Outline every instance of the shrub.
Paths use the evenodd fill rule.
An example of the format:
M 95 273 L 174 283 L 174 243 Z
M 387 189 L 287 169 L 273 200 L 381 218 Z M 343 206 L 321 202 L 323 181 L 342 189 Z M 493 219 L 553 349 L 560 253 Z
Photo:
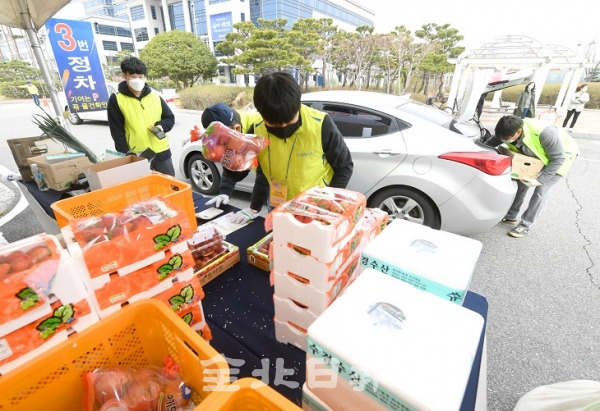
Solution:
M 196 110 L 203 110 L 210 105 L 221 102 L 238 109 L 244 108 L 247 104 L 252 103 L 253 87 L 245 87 L 225 85 L 217 85 L 211 84 L 198 86 L 182 90 L 179 93 L 180 103 L 182 108 Z

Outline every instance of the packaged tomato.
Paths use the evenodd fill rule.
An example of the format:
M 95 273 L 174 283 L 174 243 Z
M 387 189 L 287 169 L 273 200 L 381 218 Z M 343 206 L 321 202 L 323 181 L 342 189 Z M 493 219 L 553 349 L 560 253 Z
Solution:
M 91 372 L 82 373 L 82 378 L 84 386 L 84 411 L 192 411 L 196 405 L 191 401 L 192 388 L 181 379 L 178 372 L 178 367 L 171 358 L 166 358 L 164 368 L 152 366 L 133 368 L 117 366 L 99 368 Z
M 242 171 L 256 168 L 258 164 L 257 156 L 268 144 L 268 140 L 258 135 L 244 134 L 228 127 L 221 122 L 215 121 L 208 126 L 200 138 L 202 145 L 203 155 L 208 159 L 214 162 L 219 163 L 226 168 L 235 171 Z

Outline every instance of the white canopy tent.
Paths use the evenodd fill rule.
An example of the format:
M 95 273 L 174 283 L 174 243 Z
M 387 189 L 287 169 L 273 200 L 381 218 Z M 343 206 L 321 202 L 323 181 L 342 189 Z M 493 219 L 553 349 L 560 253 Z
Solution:
M 449 102 L 456 101 L 459 108 L 462 99 L 475 72 L 485 69 L 492 69 L 503 74 L 512 71 L 529 69 L 533 71 L 529 81 L 536 82 L 536 105 L 540 96 L 550 69 L 559 69 L 568 71 L 565 76 L 557 99 L 554 106 L 558 108 L 559 116 L 564 114 L 585 67 L 584 61 L 571 50 L 563 46 L 547 45 L 530 37 L 519 35 L 506 35 L 487 40 L 480 47 L 465 51 L 457 59 L 452 61 L 456 64 L 449 95 Z M 500 108 L 501 90 L 494 92 L 492 107 Z
M 49 91 L 53 107 L 56 115 L 63 112 L 58 98 L 58 94 L 52 82 L 49 69 L 46 64 L 37 35 L 37 31 L 58 11 L 71 1 L 69 0 L 2 0 L 0 3 L 0 24 L 23 29 L 27 32 L 31 47 L 42 72 L 43 79 Z M 61 123 L 64 117 L 59 116 Z

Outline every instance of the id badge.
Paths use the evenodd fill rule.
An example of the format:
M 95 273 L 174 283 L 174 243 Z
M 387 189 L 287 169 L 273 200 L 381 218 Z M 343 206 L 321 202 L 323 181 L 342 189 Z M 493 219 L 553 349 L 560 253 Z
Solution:
M 283 203 L 287 200 L 287 186 L 284 184 L 272 182 L 270 188 L 270 198 L 269 202 L 272 207 L 276 207 Z

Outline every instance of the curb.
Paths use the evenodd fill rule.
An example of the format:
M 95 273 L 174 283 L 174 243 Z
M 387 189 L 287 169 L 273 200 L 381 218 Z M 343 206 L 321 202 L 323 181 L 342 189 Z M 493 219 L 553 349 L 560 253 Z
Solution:
M 14 195 L 11 200 L 5 203 L 0 201 L 0 218 L 4 216 L 10 212 L 18 203 L 20 201 L 21 193 L 17 186 L 11 183 L 0 182 L 4 187 L 13 192 Z

